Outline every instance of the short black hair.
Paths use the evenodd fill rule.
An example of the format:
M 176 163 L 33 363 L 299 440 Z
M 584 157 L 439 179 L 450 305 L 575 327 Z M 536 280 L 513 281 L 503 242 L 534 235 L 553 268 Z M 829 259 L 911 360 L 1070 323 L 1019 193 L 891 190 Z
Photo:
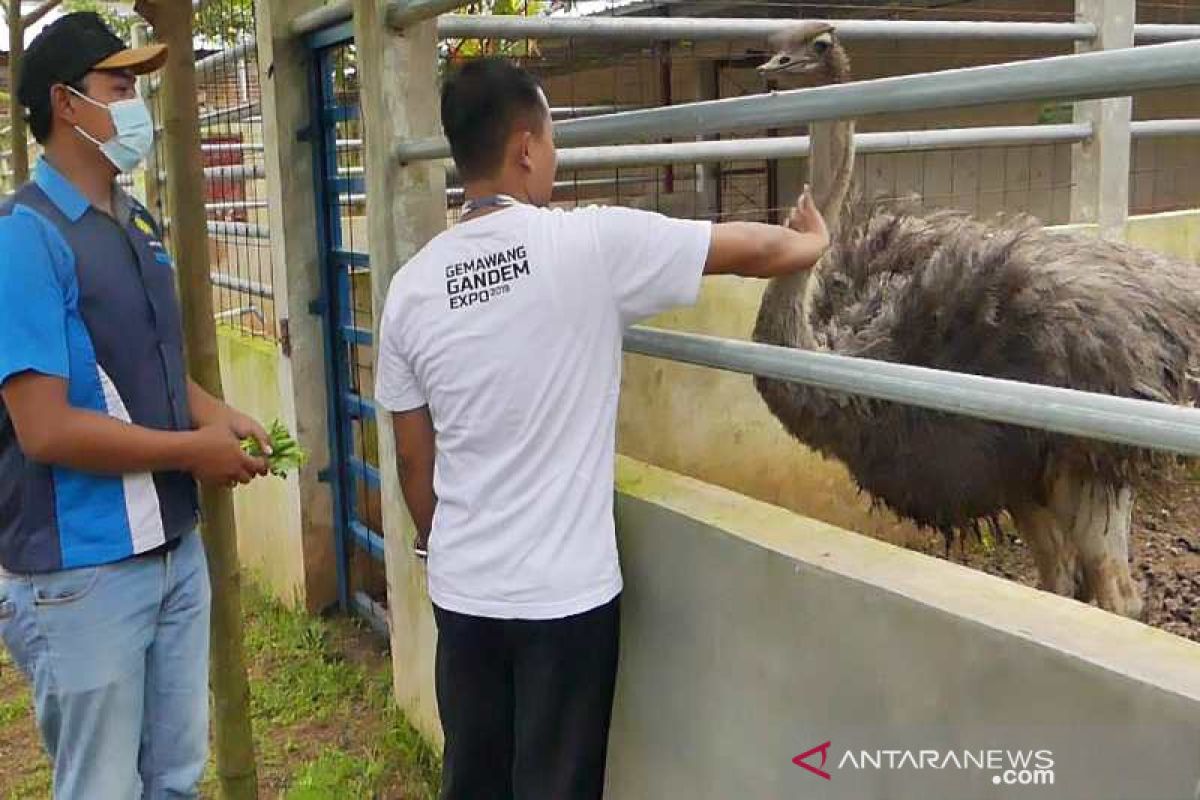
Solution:
M 26 116 L 30 131 L 36 142 L 43 145 L 48 141 L 52 129 L 53 119 L 52 104 L 49 94 L 35 101 L 28 107 Z M 83 94 L 87 94 L 86 82 L 87 75 L 77 80 L 64 84 Z
M 539 83 L 533 75 L 502 57 L 489 57 L 471 61 L 446 78 L 441 90 L 441 116 L 443 130 L 449 142 L 461 179 L 469 180 L 493 176 L 501 165 L 505 145 L 515 124 L 519 122 L 528 124 L 532 130 L 540 131 L 547 112 Z

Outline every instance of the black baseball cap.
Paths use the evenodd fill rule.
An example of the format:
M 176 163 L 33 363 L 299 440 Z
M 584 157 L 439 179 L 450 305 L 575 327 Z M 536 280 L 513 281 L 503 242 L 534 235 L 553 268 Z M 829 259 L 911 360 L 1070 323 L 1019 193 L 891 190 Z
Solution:
M 27 108 L 48 103 L 50 88 L 55 85 L 75 83 L 94 70 L 126 70 L 140 75 L 156 71 L 166 62 L 167 46 L 158 44 L 137 48 L 130 48 L 110 30 L 99 15 L 93 12 L 77 12 L 65 15 L 46 26 L 30 44 L 21 63 L 18 93 L 18 100 Z

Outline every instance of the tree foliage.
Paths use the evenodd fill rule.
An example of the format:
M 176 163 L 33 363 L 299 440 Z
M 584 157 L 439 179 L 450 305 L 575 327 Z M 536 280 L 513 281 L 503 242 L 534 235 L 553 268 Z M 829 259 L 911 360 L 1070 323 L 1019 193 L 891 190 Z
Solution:
M 484 56 L 501 55 L 517 58 L 540 55 L 536 41 L 530 40 L 511 40 L 486 38 L 453 40 L 448 41 L 443 49 L 445 60 L 452 64 Z M 560 2 L 545 2 L 541 0 L 480 0 L 465 7 L 462 13 L 523 16 L 541 16 L 564 5 Z
M 254 0 L 211 0 L 203 4 L 194 21 L 194 29 L 197 37 L 204 41 L 222 45 L 235 44 L 254 34 Z M 101 15 L 119 36 L 128 41 L 132 27 L 140 18 L 125 4 L 102 0 L 65 0 L 62 8 L 66 11 L 93 11 Z

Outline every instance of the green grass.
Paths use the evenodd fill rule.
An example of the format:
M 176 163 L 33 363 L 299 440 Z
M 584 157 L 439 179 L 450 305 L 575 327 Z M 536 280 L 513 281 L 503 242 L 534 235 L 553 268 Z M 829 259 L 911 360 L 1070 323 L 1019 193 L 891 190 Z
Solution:
M 440 764 L 437 755 L 394 704 L 389 659 L 381 669 L 369 670 L 346 659 L 338 647 L 338 627 L 355 624 L 346 620 L 325 620 L 285 608 L 251 586 L 244 594 L 247 655 L 258 676 L 252 683 L 252 708 L 261 768 L 294 762 L 304 743 L 287 732 L 288 728 L 328 723 L 345 727 L 347 738 L 365 741 L 325 749 L 315 760 L 292 765 L 285 797 L 300 800 L 369 798 L 386 789 L 404 786 L 406 798 L 435 798 L 439 782 Z
M 380 788 L 380 783 L 384 775 L 384 766 L 378 759 L 352 756 L 342 751 L 328 751 L 302 769 L 285 795 L 286 800 L 323 800 L 335 798 L 367 798 Z
M 260 775 L 274 788 L 264 788 L 261 797 L 275 796 L 278 788 L 288 800 L 363 800 L 380 796 L 433 800 L 437 795 L 440 767 L 438 756 L 396 706 L 392 697 L 390 662 L 364 643 L 365 635 L 355 622 L 344 618 L 322 619 L 285 608 L 248 581 L 243 594 L 247 659 L 252 672 L 251 703 Z M 0 770 L 21 770 L 18 784 L 9 783 L 8 800 L 32 800 L 50 797 L 52 778 L 47 761 L 40 759 L 33 772 L 22 773 L 30 765 L 0 764 Z M 0 738 L 29 714 L 28 695 L 23 683 L 13 696 L 0 697 Z M 219 798 L 215 768 L 211 761 L 200 791 L 203 798 Z M 15 670 L 5 649 L 0 646 L 0 670 Z M 352 662 L 347 652 L 359 653 Z
M 43 800 L 51 795 L 53 779 L 48 763 L 42 763 L 35 771 L 29 775 L 19 784 L 12 789 L 9 796 L 9 800 Z
M 347 710 L 350 704 L 363 693 L 365 678 L 361 669 L 345 662 L 333 646 L 329 622 L 294 611 L 267 599 L 261 592 L 250 590 L 245 593 L 246 635 L 247 658 L 260 665 L 263 675 L 252 687 L 252 713 L 256 721 L 271 726 L 288 726 L 299 722 L 322 723 Z
M 24 719 L 30 711 L 29 699 L 23 696 L 21 697 L 0 701 L 0 729 L 5 728 L 17 721 Z

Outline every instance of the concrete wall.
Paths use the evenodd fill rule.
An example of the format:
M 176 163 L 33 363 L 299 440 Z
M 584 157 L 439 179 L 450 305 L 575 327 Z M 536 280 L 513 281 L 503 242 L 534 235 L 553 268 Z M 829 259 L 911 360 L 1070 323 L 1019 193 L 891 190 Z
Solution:
M 611 746 L 609 797 L 627 800 L 646 798 L 880 798 L 901 799 L 1051 797 L 1057 800 L 1142 800 L 1190 797 L 1200 773 L 1200 646 L 1097 609 L 840 530 L 681 476 L 622 459 L 618 466 L 618 521 L 626 583 L 621 661 Z M 900 750 L 1050 750 L 1054 764 L 1054 786 L 1026 788 L 994 785 L 992 770 L 855 770 L 842 762 L 847 751 Z M 827 781 L 791 763 L 795 756 L 828 741 Z M 819 754 L 806 762 L 820 767 Z
M 610 748 L 608 797 L 621 800 L 772 798 L 888 798 L 898 800 L 1052 797 L 1058 800 L 1152 800 L 1188 797 L 1200 774 L 1200 645 L 1069 600 L 860 536 L 680 475 L 621 457 L 617 466 L 617 519 L 626 587 L 623 599 L 622 652 Z M 403 644 L 407 668 L 395 673 L 398 702 L 426 737 L 440 743 L 431 671 L 436 640 L 427 598 L 410 580 L 424 577 L 418 561 L 399 558 L 391 564 L 407 577 L 391 596 L 393 619 L 406 618 L 410 626 L 393 629 L 393 640 Z M 863 751 L 937 750 L 940 764 L 952 749 L 960 762 L 983 751 L 1050 751 L 1054 785 L 1025 788 L 993 784 L 1001 772 L 984 769 L 854 769 L 845 754 Z M 828 741 L 827 781 L 791 763 L 794 757 Z
M 287 603 L 303 607 L 306 599 L 306 568 L 301 533 L 301 508 L 298 479 L 294 474 L 285 479 L 269 476 L 234 491 L 234 503 L 241 563 L 262 579 L 273 595 Z M 227 402 L 268 425 L 275 418 L 284 418 L 279 380 L 281 354 L 274 343 L 247 337 L 230 328 L 222 326 L 217 330 L 222 379 Z
M 860 495 L 842 464 L 823 459 L 794 441 L 766 409 L 748 377 L 638 356 L 626 356 L 619 422 L 619 450 L 625 455 L 710 482 L 827 522 L 894 543 L 909 544 L 925 536 L 887 512 L 872 512 L 868 498 Z M 672 312 L 648 323 L 656 327 L 690 331 L 737 339 L 749 339 L 761 298 L 763 283 L 731 277 L 707 278 L 697 306 Z M 1127 233 L 1129 241 L 1200 262 L 1200 210 L 1131 219 Z

